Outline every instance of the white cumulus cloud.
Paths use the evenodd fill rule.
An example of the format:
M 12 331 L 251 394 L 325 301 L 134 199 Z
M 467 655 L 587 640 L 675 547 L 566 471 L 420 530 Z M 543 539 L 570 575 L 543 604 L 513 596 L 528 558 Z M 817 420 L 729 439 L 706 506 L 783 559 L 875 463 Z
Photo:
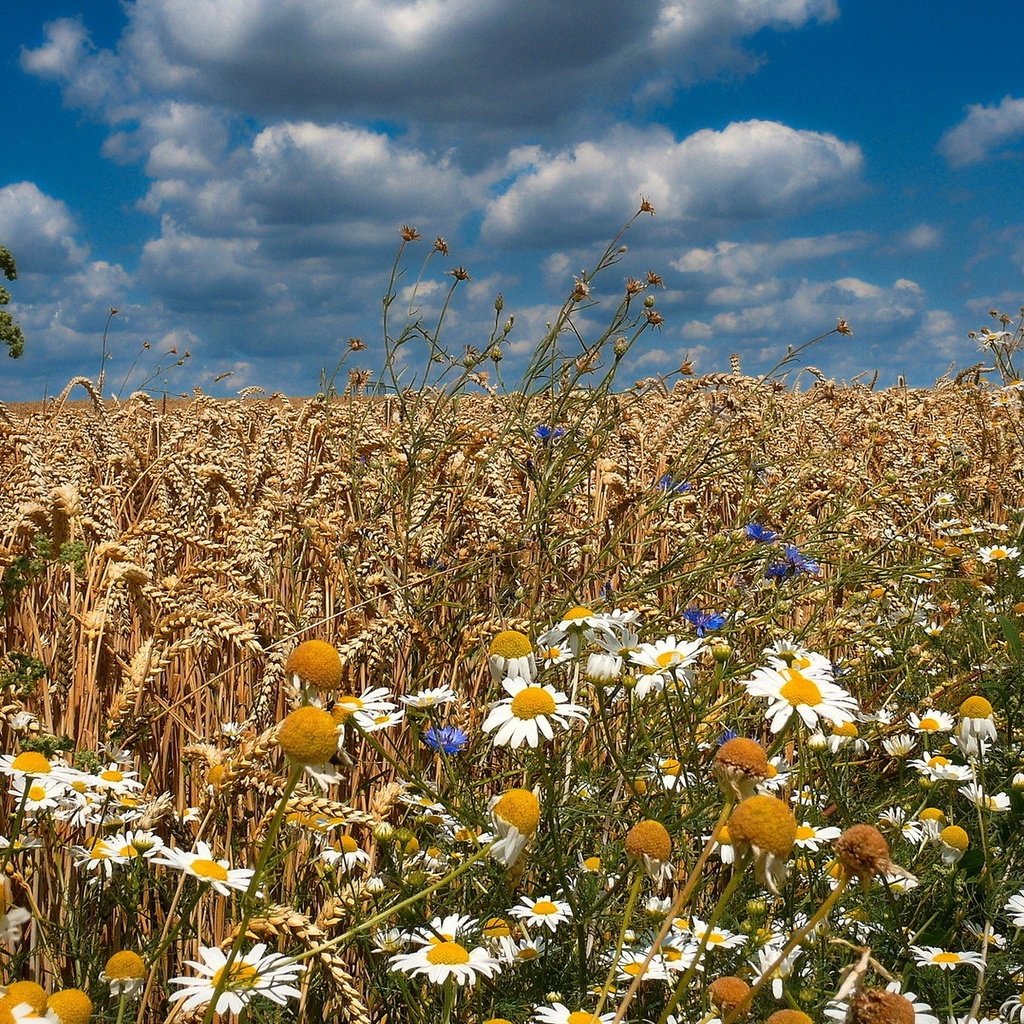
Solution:
M 944 134 L 939 143 L 939 150 L 951 166 L 960 167 L 981 162 L 992 157 L 1004 146 L 1024 139 L 1024 99 L 1005 96 L 998 105 L 973 104 L 968 107 L 966 118 Z

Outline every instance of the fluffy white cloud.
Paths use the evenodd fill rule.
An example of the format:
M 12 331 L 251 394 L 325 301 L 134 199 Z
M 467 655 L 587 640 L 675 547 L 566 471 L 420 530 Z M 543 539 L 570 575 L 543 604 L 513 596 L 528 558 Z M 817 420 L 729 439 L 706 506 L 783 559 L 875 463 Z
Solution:
M 0 228 L 4 232 L 0 241 L 14 254 L 21 275 L 63 273 L 81 266 L 88 256 L 88 248 L 76 239 L 77 226 L 65 203 L 45 194 L 32 182 L 24 181 L 0 188 Z
M 795 129 L 777 122 L 756 120 L 732 123 L 720 131 L 704 129 L 678 142 L 664 127 L 617 127 L 599 140 L 583 142 L 551 155 L 543 155 L 488 206 L 482 230 L 486 240 L 506 245 L 577 244 L 605 236 L 636 209 L 642 194 L 654 200 L 663 222 L 701 221 L 736 222 L 776 216 L 854 191 L 864 162 L 859 147 L 829 134 Z
M 769 243 L 721 241 L 708 248 L 695 247 L 685 252 L 670 265 L 680 272 L 720 276 L 731 282 L 744 281 L 752 275 L 762 275 L 790 264 L 828 257 L 862 248 L 871 242 L 874 236 L 866 232 L 849 232 L 821 236 L 788 238 Z
M 997 153 L 1003 146 L 1024 139 L 1024 99 L 1007 96 L 997 105 L 972 104 L 968 107 L 966 118 L 944 134 L 939 143 L 939 150 L 953 168 L 981 162 Z

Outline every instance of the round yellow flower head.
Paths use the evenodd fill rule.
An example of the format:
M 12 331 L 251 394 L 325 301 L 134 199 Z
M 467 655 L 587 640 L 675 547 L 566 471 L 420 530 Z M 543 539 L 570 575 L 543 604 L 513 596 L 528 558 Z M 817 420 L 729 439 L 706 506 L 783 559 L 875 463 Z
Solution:
M 916 1013 L 912 1004 L 902 995 L 882 989 L 864 989 L 851 1001 L 847 1018 L 850 1024 L 915 1024 Z
M 760 851 L 765 851 L 783 860 L 788 857 L 796 840 L 797 824 L 794 816 L 788 805 L 777 797 L 760 794 L 746 798 L 735 808 L 728 822 L 729 834 L 734 844 L 744 844 Z
M 929 821 L 941 823 L 946 821 L 946 815 L 940 808 L 932 807 L 927 807 L 922 810 L 919 816 L 919 820 L 924 821 Z
M 527 636 L 519 631 L 507 630 L 498 633 L 491 641 L 488 651 L 489 655 L 507 659 L 526 657 L 533 652 L 532 644 Z
M 325 764 L 337 752 L 338 736 L 337 726 L 330 712 L 311 706 L 303 706 L 288 714 L 278 729 L 277 742 L 290 760 L 298 764 L 307 765 Z
M 11 1007 L 24 1003 L 30 1005 L 35 1012 L 40 1015 L 45 1013 L 47 1001 L 47 995 L 42 986 L 31 980 L 21 980 L 13 983 L 7 987 L 3 1002 Z
M 140 955 L 130 950 L 123 950 L 112 955 L 108 960 L 103 972 L 108 980 L 133 980 L 145 978 L 147 972 L 145 963 Z
M 49 760 L 42 754 L 37 751 L 24 751 L 15 757 L 11 766 L 13 770 L 28 775 L 40 775 L 52 773 L 52 766 Z
M 577 605 L 572 607 L 565 612 L 562 617 L 564 621 L 568 621 L 586 619 L 594 615 L 593 610 L 585 606 L 581 606 Z
M 878 874 L 887 872 L 890 865 L 890 856 L 887 842 L 879 830 L 872 825 L 858 824 L 847 829 L 835 840 L 834 847 L 844 869 L 865 883 Z
M 206 778 L 207 784 L 211 786 L 215 789 L 220 789 L 224 785 L 228 772 L 227 764 L 217 764 L 210 767 L 207 772 Z
M 505 1018 L 500 1018 L 494 1017 L 487 1020 L 482 1023 L 485 1024 L 512 1024 L 509 1020 Z
M 483 924 L 482 935 L 486 938 L 498 938 L 507 937 L 512 934 L 511 929 L 506 919 L 499 917 L 491 917 Z
M 991 718 L 993 714 L 993 708 L 990 702 L 985 698 L 979 695 L 973 695 L 965 700 L 960 707 L 960 714 L 962 718 L 983 719 Z
M 967 832 L 959 826 L 953 825 L 949 825 L 942 829 L 939 836 L 940 841 L 958 851 L 963 852 L 967 850 L 969 846 L 969 837 Z
M 532 836 L 536 833 L 540 816 L 540 805 L 537 797 L 532 791 L 524 789 L 512 789 L 503 793 L 492 809 L 492 814 L 513 826 L 524 836 Z
M 667 830 L 660 822 L 652 819 L 645 819 L 634 825 L 626 836 L 625 849 L 627 853 L 636 858 L 649 857 L 652 861 L 667 862 L 671 857 L 671 839 Z
M 767 1018 L 766 1024 L 813 1024 L 812 1019 L 805 1013 L 798 1010 L 784 1009 L 775 1012 Z
M 711 1005 L 723 1015 L 739 1006 L 749 995 L 751 988 L 747 982 L 735 976 L 724 976 L 718 978 L 709 985 L 708 994 Z
M 284 670 L 287 675 L 297 675 L 303 682 L 312 686 L 321 693 L 337 690 L 341 685 L 343 670 L 341 659 L 337 649 L 327 642 L 313 639 L 299 644 L 291 653 L 285 663 Z
M 57 1017 L 60 1024 L 88 1024 L 93 1008 L 92 1002 L 86 993 L 80 989 L 70 988 L 52 994 L 47 1001 L 47 1010 Z

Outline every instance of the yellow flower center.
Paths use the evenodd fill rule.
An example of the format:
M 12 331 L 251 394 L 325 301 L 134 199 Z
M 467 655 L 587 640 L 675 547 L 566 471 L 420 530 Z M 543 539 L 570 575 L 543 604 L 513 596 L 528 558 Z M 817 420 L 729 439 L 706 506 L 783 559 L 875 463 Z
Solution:
M 340 843 L 342 852 L 349 854 L 355 853 L 359 848 L 355 840 L 349 835 L 341 836 Z
M 103 781 L 116 783 L 124 780 L 124 776 L 122 772 L 113 769 L 109 769 L 101 772 L 99 776 Z
M 450 941 L 435 943 L 430 949 L 426 956 L 427 961 L 434 965 L 452 965 L 465 964 L 470 961 L 469 953 L 461 944 Z
M 92 1012 L 93 1006 L 91 1000 L 85 992 L 79 989 L 67 989 L 52 994 L 47 1001 L 47 1009 L 53 1013 L 62 1024 L 87 1024 Z
M 519 692 L 513 699 L 511 705 L 512 714 L 517 718 L 523 720 L 531 720 L 541 715 L 551 715 L 556 709 L 556 702 L 550 693 L 542 687 L 534 686 L 528 686 Z
M 143 959 L 133 951 L 126 950 L 116 953 L 108 959 L 104 972 L 108 979 L 117 980 L 140 979 L 146 976 L 146 968 Z
M 602 864 L 600 856 L 593 856 L 587 858 L 583 861 L 583 865 L 586 870 L 590 872 L 597 872 L 601 870 Z
M 37 802 L 41 801 L 46 797 L 47 791 L 42 785 L 35 784 L 30 787 L 28 793 L 28 799 Z
M 506 920 L 499 917 L 491 917 L 485 924 L 483 928 L 482 933 L 485 937 L 492 938 L 506 937 L 511 935 L 511 930 Z
M 941 842 L 948 846 L 961 852 L 966 851 L 969 845 L 969 836 L 963 828 L 954 825 L 950 825 L 941 830 L 939 837 Z
M 670 650 L 662 653 L 656 656 L 655 660 L 661 668 L 668 668 L 679 664 L 684 660 L 684 656 L 677 650 Z
M 832 731 L 833 735 L 848 737 L 857 737 L 859 732 L 855 724 L 851 722 L 832 726 Z
M 599 1019 L 595 1014 L 585 1011 L 576 1011 L 569 1014 L 567 1018 L 567 1024 L 599 1024 Z
M 127 844 L 118 851 L 119 856 L 130 858 L 138 857 L 140 854 L 137 848 L 131 844 Z
M 13 759 L 12 770 L 29 775 L 49 774 L 52 770 L 51 764 L 45 756 L 35 751 L 25 751 Z
M 729 822 L 729 828 L 734 841 L 745 843 L 781 858 L 788 857 L 796 838 L 797 824 L 789 806 L 778 798 L 768 795 L 756 795 L 743 800 L 734 810 Z
M 625 842 L 625 849 L 628 854 L 638 858 L 645 855 L 656 861 L 665 862 L 671 858 L 671 839 L 667 830 L 661 823 L 652 819 L 646 819 L 635 824 L 628 833 Z
M 583 606 L 574 606 L 564 613 L 563 617 L 563 621 L 573 621 L 588 618 L 594 614 L 590 608 Z
M 319 691 L 335 691 L 342 683 L 343 667 L 339 653 L 332 645 L 320 640 L 311 640 L 302 643 L 292 651 L 285 663 L 284 670 L 287 675 L 296 675 Z
M 190 868 L 191 872 L 200 877 L 212 880 L 222 881 L 226 881 L 228 877 L 228 870 L 213 860 L 198 858 L 191 862 Z
M 30 1005 L 36 1013 L 41 1015 L 45 1013 L 47 998 L 45 990 L 36 982 L 28 980 L 24 980 L 15 982 L 8 986 L 4 1002 L 8 1002 L 12 1007 L 24 1003 Z
M 338 743 L 337 726 L 331 714 L 319 708 L 305 705 L 293 711 L 284 719 L 278 731 L 277 742 L 290 760 L 299 764 L 308 765 L 325 764 L 336 752 Z
M 533 907 L 533 913 L 537 915 L 550 915 L 559 913 L 558 907 L 552 902 L 548 900 L 542 900 L 535 903 Z
M 731 845 L 732 840 L 728 825 L 722 825 L 719 829 L 717 835 L 717 841 L 721 846 Z
M 561 649 L 557 647 L 551 647 L 546 649 L 542 653 L 542 658 L 550 660 L 554 660 L 560 657 L 562 653 Z
M 941 728 L 941 724 L 936 718 L 928 716 L 920 720 L 919 727 L 922 731 L 932 732 L 937 731 Z
M 491 641 L 488 653 L 493 656 L 509 659 L 524 657 L 528 656 L 532 651 L 532 646 L 528 637 L 519 631 L 507 630 L 498 633 Z
M 946 820 L 946 816 L 941 809 L 932 807 L 923 809 L 919 816 L 919 820 L 928 821 L 942 822 Z
M 623 972 L 633 977 L 642 974 L 643 966 L 642 962 L 631 962 L 623 965 Z
M 101 839 L 95 839 L 90 848 L 90 858 L 96 860 L 108 859 L 111 855 L 111 849 Z
M 801 705 L 816 707 L 824 701 L 819 687 L 810 679 L 794 668 L 782 670 L 781 674 L 788 680 L 780 689 L 780 696 L 794 707 Z
M 812 827 L 804 825 L 798 825 L 796 831 L 796 840 L 805 840 L 813 838 L 816 834 L 816 829 Z
M 932 957 L 932 962 L 937 963 L 958 963 L 962 961 L 958 953 L 950 951 L 944 951 L 936 954 Z
M 939 755 L 937 755 L 930 758 L 928 762 L 928 766 L 934 768 L 947 766 L 951 763 L 949 759 Z
M 518 960 L 527 961 L 536 958 L 539 954 L 538 950 L 531 946 L 527 946 L 518 950 L 516 954 Z
M 673 758 L 668 758 L 660 761 L 660 768 L 661 772 L 667 775 L 678 777 L 681 771 L 681 763 L 677 760 Z
M 253 987 L 260 978 L 256 967 L 242 961 L 234 961 L 227 970 L 227 978 L 226 987 L 230 989 L 249 988 Z M 224 977 L 226 968 L 222 967 L 213 974 L 210 984 L 214 987 L 218 986 Z
M 332 714 L 333 720 L 338 724 L 343 723 L 353 713 L 364 708 L 364 703 L 361 698 L 353 695 L 347 695 L 338 699 L 333 709 Z
M 511 789 L 502 795 L 493 808 L 493 814 L 514 827 L 523 835 L 532 836 L 537 830 L 540 813 L 539 801 L 533 791 L 522 789 Z
M 976 694 L 966 699 L 960 706 L 960 713 L 963 718 L 984 719 L 990 718 L 994 712 L 991 703 L 985 698 Z

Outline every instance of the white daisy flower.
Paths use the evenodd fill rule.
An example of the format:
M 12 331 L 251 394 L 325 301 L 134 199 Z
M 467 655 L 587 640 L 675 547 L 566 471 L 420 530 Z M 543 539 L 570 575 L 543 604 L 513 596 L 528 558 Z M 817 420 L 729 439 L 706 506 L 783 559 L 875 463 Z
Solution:
M 777 641 L 763 650 L 771 666 L 776 669 L 794 668 L 815 679 L 833 682 L 834 672 L 832 662 L 826 657 L 794 643 L 791 637 Z
M 573 652 L 563 633 L 556 628 L 539 635 L 536 641 L 536 659 L 546 669 L 565 663 L 573 659 Z M 498 682 L 509 676 L 518 676 L 532 680 L 536 678 L 536 670 L 530 675 L 516 670 L 515 666 L 511 664 L 507 671 L 493 681 Z
M 358 713 L 353 716 L 353 720 L 364 732 L 369 733 L 393 727 L 401 723 L 405 715 L 405 709 L 399 709 L 388 711 L 381 711 L 374 714 Z
M 128 858 L 119 853 L 114 845 L 99 837 L 94 837 L 83 845 L 74 847 L 75 860 L 76 866 L 95 873 L 111 876 L 115 865 L 122 865 L 128 863 Z
M 1016 560 L 1020 555 L 1020 549 L 1013 546 L 1004 546 L 996 545 L 992 546 L 981 547 L 978 551 L 978 556 L 982 563 L 989 564 L 995 562 L 1010 561 Z
M 16 755 L 8 754 L 0 755 L 0 772 L 15 778 L 36 777 L 51 777 L 55 779 L 64 779 L 74 770 L 62 762 L 50 759 L 36 751 L 24 751 Z
M 412 694 L 403 695 L 399 698 L 401 702 L 414 709 L 420 710 L 433 708 L 458 700 L 456 692 L 450 686 L 444 685 L 425 689 Z
M 232 889 L 243 892 L 247 890 L 254 873 L 253 869 L 231 868 L 228 860 L 215 858 L 209 846 L 202 841 L 198 841 L 194 852 L 186 851 L 172 847 L 164 847 L 153 860 L 154 863 L 174 868 L 208 883 L 215 891 L 222 895 L 228 895 Z
M 710 927 L 703 921 L 694 917 L 689 919 L 689 933 L 695 945 L 700 945 L 703 941 L 706 949 L 718 948 L 727 949 L 736 948 L 745 944 L 747 938 L 744 934 L 731 932 L 724 928 Z
M 504 963 L 511 965 L 518 965 L 532 961 L 541 956 L 546 948 L 546 940 L 542 935 L 535 938 L 516 939 L 510 935 L 499 937 L 497 956 Z
M 588 714 L 585 709 L 569 702 L 567 695 L 549 685 L 537 685 L 518 677 L 511 677 L 503 681 L 503 686 L 509 697 L 498 702 L 491 710 L 481 727 L 485 733 L 497 730 L 493 739 L 494 746 L 507 744 L 515 747 L 526 744 L 536 748 L 543 738 L 550 740 L 554 737 L 553 722 L 563 729 L 569 729 L 569 718 L 586 721 Z
M 415 952 L 396 955 L 390 959 L 390 969 L 407 973 L 412 976 L 425 975 L 431 983 L 441 985 L 451 977 L 460 986 L 474 984 L 480 976 L 491 978 L 500 973 L 501 965 L 483 946 L 470 949 L 455 941 L 442 941 L 423 946 Z
M 667 976 L 665 965 L 660 955 L 655 955 L 645 964 L 647 957 L 647 952 L 624 950 L 620 955 L 617 962 L 618 980 L 622 982 L 630 982 L 639 977 L 643 981 L 666 980 Z
M 334 840 L 322 850 L 319 856 L 326 863 L 337 868 L 343 874 L 360 865 L 368 864 L 370 859 L 369 853 L 361 848 L 351 835 L 343 835 Z
M 650 670 L 655 674 L 674 677 L 688 683 L 692 681 L 692 665 L 705 647 L 703 640 L 685 641 L 677 641 L 675 635 L 669 635 L 665 639 L 652 643 L 642 643 L 638 649 L 630 654 L 631 663 Z
M 556 1002 L 549 1007 L 535 1007 L 533 1021 L 537 1024 L 612 1024 L 616 1015 L 614 1010 L 603 1013 L 599 1016 L 589 1011 L 583 1010 L 572 1011 L 564 1003 Z
M 766 713 L 772 733 L 779 733 L 795 712 L 807 728 L 814 729 L 821 718 L 834 725 L 852 722 L 857 712 L 857 700 L 841 687 L 822 678 L 815 679 L 794 668 L 762 668 L 755 670 L 752 678 L 742 683 L 751 696 L 768 698 L 769 704 Z
M 895 758 L 903 758 L 909 756 L 914 750 L 916 744 L 913 735 L 908 733 L 899 733 L 882 740 L 882 747 L 889 756 Z
M 543 896 L 537 899 L 524 898 L 521 903 L 510 910 L 510 914 L 523 921 L 530 927 L 546 927 L 553 933 L 560 924 L 571 919 L 572 915 L 571 908 L 567 902 L 553 899 L 548 896 Z
M 923 966 L 934 966 L 944 970 L 951 970 L 963 965 L 968 965 L 980 970 L 984 968 L 984 961 L 982 956 L 979 952 L 965 951 L 950 951 L 944 950 L 939 947 L 910 945 L 910 948 L 918 965 Z
M 119 857 L 123 857 L 127 861 L 138 859 L 149 860 L 156 856 L 164 847 L 164 841 L 152 831 L 139 829 L 126 831 L 109 836 L 105 841 L 108 845 L 114 849 Z
M 358 696 L 353 694 L 338 696 L 335 700 L 332 712 L 336 722 L 344 726 L 351 720 L 365 729 L 369 726 L 371 732 L 375 716 L 388 714 L 396 710 L 397 705 L 391 700 L 392 692 L 385 687 L 367 688 Z
M 96 788 L 102 792 L 110 792 L 118 795 L 141 791 L 145 786 L 137 777 L 137 771 L 125 771 L 118 762 L 113 762 L 96 772 L 92 776 L 95 781 Z
M 266 954 L 267 944 L 259 943 L 243 956 L 238 956 L 227 966 L 228 956 L 218 948 L 200 947 L 199 952 L 202 962 L 186 961 L 199 972 L 200 977 L 179 977 L 169 979 L 169 984 L 182 986 L 168 997 L 171 1002 L 181 1001 L 182 1010 L 186 1013 L 209 1004 L 219 983 L 224 985 L 214 1007 L 215 1012 L 240 1014 L 256 996 L 262 996 L 280 1006 L 286 1005 L 288 998 L 301 999 L 301 991 L 293 984 L 305 967 L 278 953 Z
M 33 817 L 44 812 L 56 810 L 67 789 L 61 780 L 42 776 L 15 778 L 9 791 L 14 797 L 16 806 L 22 808 L 27 817 Z
M 880 824 L 898 831 L 903 839 L 914 844 L 920 843 L 925 838 L 925 832 L 921 823 L 910 818 L 909 813 L 904 809 L 897 806 L 891 806 L 883 811 L 879 818 Z
M 1008 795 L 1002 793 L 986 794 L 978 783 L 974 782 L 959 788 L 959 792 L 977 806 L 984 810 L 997 813 L 1001 813 L 1010 809 L 1011 804 Z
M 834 827 L 823 827 L 815 826 L 805 820 L 803 823 L 797 826 L 796 832 L 795 845 L 800 848 L 809 850 L 813 852 L 819 852 L 821 842 L 830 842 L 837 838 L 841 835 L 841 829 Z
M 969 766 L 956 764 L 946 757 L 939 755 L 934 755 L 915 759 L 909 762 L 921 775 L 934 782 L 943 781 L 965 782 L 973 778 L 974 772 Z
M 915 732 L 932 735 L 951 731 L 956 723 L 953 716 L 945 712 L 933 709 L 928 709 L 920 716 L 912 712 L 908 718 L 908 723 Z
M 1011 923 L 1016 927 L 1020 928 L 1024 927 L 1024 889 L 1013 896 L 1010 897 L 1004 907 L 1004 909 L 1010 916 Z
M 782 998 L 784 990 L 784 981 L 792 975 L 795 967 L 796 961 L 804 951 L 799 947 L 787 955 L 785 959 L 774 968 L 771 967 L 778 959 L 781 950 L 769 946 L 759 949 L 757 954 L 758 960 L 757 966 L 758 971 L 753 984 L 759 983 L 764 976 L 770 977 L 773 996 L 778 1000 Z
M 409 942 L 420 946 L 431 945 L 443 942 L 455 942 L 476 927 L 476 919 L 469 915 L 461 914 L 455 914 L 442 917 L 435 917 L 424 927 L 416 930 L 409 935 Z

